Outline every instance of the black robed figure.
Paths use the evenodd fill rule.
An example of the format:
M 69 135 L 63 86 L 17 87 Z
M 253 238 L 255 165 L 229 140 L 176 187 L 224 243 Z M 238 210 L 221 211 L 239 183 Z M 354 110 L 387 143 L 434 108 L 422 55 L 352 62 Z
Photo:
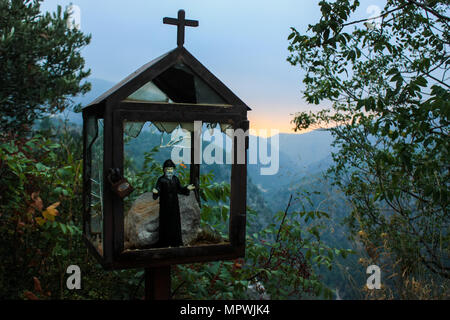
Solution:
M 154 199 L 160 198 L 159 221 L 159 240 L 158 245 L 159 247 L 178 246 L 182 245 L 181 223 L 178 194 L 189 195 L 190 191 L 196 188 L 192 185 L 182 187 L 178 178 L 174 175 L 175 165 L 172 160 L 169 159 L 164 162 L 163 167 L 164 175 L 158 178 L 155 188 L 152 190 Z

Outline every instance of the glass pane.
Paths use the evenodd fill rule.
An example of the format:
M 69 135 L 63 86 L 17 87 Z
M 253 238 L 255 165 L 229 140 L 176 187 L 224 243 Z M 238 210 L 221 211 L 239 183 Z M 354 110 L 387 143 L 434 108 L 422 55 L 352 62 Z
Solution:
M 202 202 L 203 206 L 202 211 L 202 228 L 207 231 L 204 235 L 203 241 L 207 243 L 213 239 L 219 239 L 226 242 L 229 236 L 229 220 L 230 198 L 231 166 L 231 146 L 232 140 L 222 132 L 222 124 L 216 123 L 203 123 L 202 134 L 202 156 L 201 173 L 210 179 L 209 186 L 209 192 L 205 193 L 206 200 Z M 228 128 L 225 124 L 223 128 Z
M 145 123 L 143 122 L 126 122 L 124 126 L 124 133 L 127 137 L 128 136 L 135 138 L 139 135 Z
M 93 141 L 96 137 L 97 133 L 97 122 L 95 116 L 89 116 L 84 123 L 85 129 L 85 135 L 84 139 L 85 139 L 84 143 L 86 147 L 86 156 L 85 160 L 84 177 L 89 183 L 87 187 L 86 194 L 84 194 L 84 203 L 86 212 L 84 213 L 89 217 L 90 217 L 90 209 L 91 199 L 90 192 L 91 186 L 90 182 L 92 162 L 91 157 L 92 159 L 91 146 Z M 85 224 L 84 229 L 88 238 L 90 235 L 90 218 L 84 221 Z
M 90 185 L 89 190 L 89 212 L 90 222 L 89 220 L 87 231 L 91 241 L 101 255 L 103 252 L 103 177 L 103 119 L 96 119 L 95 122 L 96 130 L 97 134 L 91 140 L 91 144 L 88 145 L 88 156 Z M 89 133 L 88 135 L 88 142 L 89 140 Z
M 202 104 L 226 104 L 226 102 L 201 79 L 197 76 L 195 76 L 194 79 L 197 99 L 197 103 Z
M 132 94 L 126 99 L 131 100 L 142 101 L 155 102 L 169 102 L 169 98 L 157 87 L 155 86 L 153 82 L 149 82 L 143 86 Z
M 214 171 L 206 176 L 202 176 L 196 189 L 187 188 L 190 182 L 191 132 L 182 128 L 193 128 L 193 123 L 160 122 L 156 123 L 146 122 L 124 122 L 124 128 L 143 127 L 139 134 L 135 136 L 124 134 L 124 177 L 134 186 L 134 191 L 124 199 L 124 219 L 125 250 L 144 249 L 181 246 L 193 246 L 228 242 L 229 192 L 230 166 L 218 164 L 211 164 L 206 172 Z M 168 158 L 172 160 L 175 166 L 173 174 L 163 170 L 163 165 Z M 212 124 L 216 133 L 224 136 L 217 124 Z M 154 188 L 158 191 L 154 198 Z M 206 124 L 201 131 L 206 131 Z
M 97 120 L 95 116 L 89 116 L 87 120 L 86 127 L 86 131 L 87 137 L 86 144 L 88 148 L 89 148 L 94 140 L 97 136 L 98 130 L 97 124 Z
M 208 84 L 199 77 L 188 67 L 183 64 L 178 64 L 170 68 L 154 79 L 154 83 L 160 90 L 166 94 L 169 99 L 168 102 L 184 103 L 211 104 L 216 104 L 223 105 L 227 104 Z

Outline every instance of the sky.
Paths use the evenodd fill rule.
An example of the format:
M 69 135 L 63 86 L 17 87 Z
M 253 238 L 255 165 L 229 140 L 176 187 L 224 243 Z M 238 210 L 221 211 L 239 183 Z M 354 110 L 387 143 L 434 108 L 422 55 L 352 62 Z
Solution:
M 92 35 L 92 41 L 82 52 L 92 77 L 116 83 L 149 61 L 176 47 L 176 26 L 162 24 L 163 17 L 177 17 L 178 9 L 185 9 L 187 19 L 199 20 L 199 27 L 195 28 L 187 27 L 184 46 L 204 65 L 253 110 L 248 113 L 251 129 L 276 129 L 281 132 L 294 133 L 293 126 L 290 122 L 296 112 L 321 109 L 321 106 L 310 105 L 303 99 L 302 88 L 303 71 L 287 63 L 290 27 L 294 27 L 301 32 L 306 32 L 308 24 L 316 23 L 320 19 L 319 0 L 166 0 L 162 1 L 150 0 L 44 0 L 41 6 L 43 11 L 55 11 L 58 5 L 65 7 L 71 4 L 79 7 L 79 19 L 81 31 Z M 383 0 L 363 1 L 361 8 L 362 15 L 370 17 L 368 9 L 370 5 L 383 5 Z

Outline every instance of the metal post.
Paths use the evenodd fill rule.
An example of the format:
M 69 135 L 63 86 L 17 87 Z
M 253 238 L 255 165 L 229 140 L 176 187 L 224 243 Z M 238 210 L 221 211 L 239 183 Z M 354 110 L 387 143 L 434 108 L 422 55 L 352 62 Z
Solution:
M 151 268 L 145 268 L 145 300 L 169 300 L 171 297 L 171 286 L 170 265 L 168 266 L 159 267 Z

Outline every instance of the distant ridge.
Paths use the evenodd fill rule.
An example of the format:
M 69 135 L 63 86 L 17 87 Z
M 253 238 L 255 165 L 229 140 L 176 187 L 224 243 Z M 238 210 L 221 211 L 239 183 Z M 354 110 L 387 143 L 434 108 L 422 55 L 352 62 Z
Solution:
M 86 81 L 90 82 L 92 87 L 90 91 L 84 95 L 73 98 L 74 104 L 78 104 L 79 102 L 83 106 L 87 105 L 115 85 L 113 82 L 97 78 L 90 78 Z M 76 113 L 71 110 L 63 112 L 62 116 L 68 118 L 68 120 L 77 124 L 82 124 L 82 117 L 81 113 Z

